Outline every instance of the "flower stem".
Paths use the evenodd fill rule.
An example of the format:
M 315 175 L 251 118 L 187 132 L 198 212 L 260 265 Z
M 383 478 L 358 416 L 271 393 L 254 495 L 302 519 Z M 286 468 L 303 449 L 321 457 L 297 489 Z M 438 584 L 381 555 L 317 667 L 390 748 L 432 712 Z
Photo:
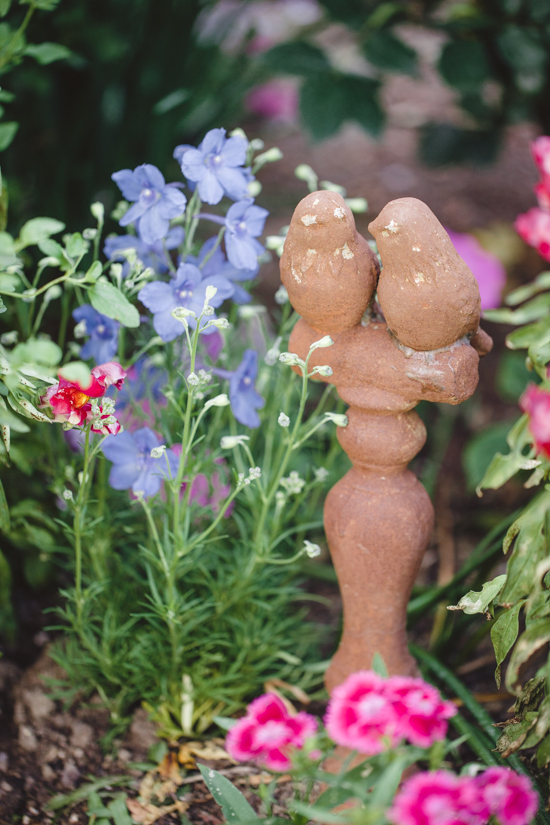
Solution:
M 75 542 L 75 586 L 77 617 L 77 626 L 80 631 L 82 622 L 82 611 L 83 605 L 82 590 L 82 518 L 85 499 L 85 494 L 88 478 L 90 435 L 90 426 L 88 425 L 85 432 L 84 459 L 83 464 L 82 479 L 76 501 L 75 508 L 73 525 Z

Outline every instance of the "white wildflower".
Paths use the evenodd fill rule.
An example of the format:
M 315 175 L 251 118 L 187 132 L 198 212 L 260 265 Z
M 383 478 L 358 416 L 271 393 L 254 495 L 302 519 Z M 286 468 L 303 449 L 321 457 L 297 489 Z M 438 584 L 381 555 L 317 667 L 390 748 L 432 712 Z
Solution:
M 290 424 L 290 418 L 283 412 L 282 411 L 279 415 L 278 420 L 278 424 L 283 428 L 288 428 Z

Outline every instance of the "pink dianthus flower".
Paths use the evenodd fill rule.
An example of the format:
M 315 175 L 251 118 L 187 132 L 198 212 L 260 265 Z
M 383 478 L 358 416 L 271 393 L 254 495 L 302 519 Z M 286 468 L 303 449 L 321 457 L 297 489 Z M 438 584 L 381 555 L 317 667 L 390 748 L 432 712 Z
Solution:
M 489 818 L 490 810 L 475 779 L 470 777 L 458 777 L 449 772 L 440 770 L 432 772 L 425 772 L 417 774 L 407 781 L 396 796 L 392 807 L 387 814 L 388 819 L 396 825 L 484 825 Z
M 457 710 L 453 703 L 443 700 L 436 688 L 419 678 L 401 677 L 396 676 L 391 678 L 388 682 L 387 688 L 390 700 L 397 718 L 396 727 L 397 735 L 406 739 L 411 743 L 423 748 L 427 748 L 436 741 L 444 739 L 447 732 L 447 720 L 456 714 Z
M 386 746 L 385 738 L 394 746 L 399 738 L 396 734 L 397 716 L 387 692 L 387 681 L 372 671 L 360 671 L 351 675 L 334 690 L 327 711 L 325 723 L 328 734 L 336 743 L 370 756 L 381 752 Z
M 550 212 L 537 207 L 533 207 L 525 213 L 518 215 L 515 222 L 515 229 L 523 240 L 531 246 L 535 247 L 542 257 L 550 261 Z
M 273 771 L 284 772 L 291 767 L 291 750 L 302 748 L 307 738 L 314 735 L 317 729 L 317 722 L 314 717 L 304 712 L 291 716 L 282 700 L 274 694 L 265 694 L 252 702 L 247 709 L 247 715 L 238 721 L 229 732 L 226 742 L 227 752 L 238 761 L 255 760 Z
M 491 814 L 495 816 L 501 825 L 528 825 L 536 814 L 538 807 L 538 797 L 527 777 L 518 774 L 514 771 L 505 767 L 494 767 L 487 770 L 476 778 L 478 786 L 489 809 Z
M 550 136 L 539 136 L 531 145 L 531 149 L 534 160 L 539 170 L 543 177 L 550 181 Z
M 529 415 L 529 429 L 534 439 L 537 452 L 542 453 L 548 458 L 550 458 L 550 391 L 540 388 L 534 384 L 530 384 L 519 400 L 519 405 L 521 409 Z

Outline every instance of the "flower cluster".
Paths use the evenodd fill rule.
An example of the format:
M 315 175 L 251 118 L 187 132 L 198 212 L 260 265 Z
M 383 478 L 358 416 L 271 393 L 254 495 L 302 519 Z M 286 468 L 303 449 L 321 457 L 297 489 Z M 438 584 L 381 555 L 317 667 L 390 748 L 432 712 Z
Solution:
M 227 738 L 226 746 L 229 754 L 236 760 L 256 760 L 271 770 L 283 772 L 291 767 L 291 754 L 293 750 L 302 748 L 307 738 L 313 736 L 317 730 L 317 722 L 314 717 L 304 712 L 291 716 L 283 702 L 276 694 L 265 694 L 252 702 L 248 707 L 246 716 L 238 721 L 230 731 Z
M 502 767 L 493 767 L 474 777 L 458 776 L 443 770 L 419 773 L 406 782 L 396 797 L 388 815 L 389 820 L 397 825 L 484 825 L 493 815 L 501 825 L 528 825 L 537 811 L 538 804 L 537 795 L 533 790 L 527 777 L 519 775 L 510 769 Z
M 534 439 L 537 452 L 543 454 L 550 459 L 550 392 L 546 389 L 541 388 L 534 384 L 530 384 L 520 399 L 519 404 L 522 410 L 529 415 L 529 428 Z
M 70 381 L 61 377 L 59 383 L 50 387 L 40 400 L 41 406 L 49 409 L 53 414 L 53 420 L 71 426 L 83 426 L 89 422 L 93 432 L 106 435 L 119 433 L 122 427 L 113 414 L 114 406 L 111 399 L 105 399 L 101 404 L 96 399 L 103 398 L 110 385 L 118 389 L 122 387 L 126 373 L 117 362 L 109 362 L 92 368 L 89 382 L 84 385 L 76 381 Z
M 541 175 L 541 179 L 535 187 L 535 192 L 539 205 L 518 216 L 515 223 L 516 230 L 522 239 L 535 248 L 543 258 L 550 261 L 550 136 L 541 136 L 532 143 L 531 147 L 534 160 Z
M 457 712 L 453 703 L 444 701 L 436 689 L 421 679 L 397 676 L 385 679 L 371 671 L 360 671 L 352 675 L 335 689 L 328 708 L 325 722 L 328 733 L 336 743 L 368 755 L 378 754 L 388 746 L 394 746 L 404 739 L 413 744 L 424 748 L 445 737 L 447 729 L 447 720 Z

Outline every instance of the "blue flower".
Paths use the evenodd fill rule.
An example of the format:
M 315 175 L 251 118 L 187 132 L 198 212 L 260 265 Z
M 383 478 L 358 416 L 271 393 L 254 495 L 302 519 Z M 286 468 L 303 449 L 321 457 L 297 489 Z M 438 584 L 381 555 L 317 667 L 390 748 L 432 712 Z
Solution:
M 145 267 L 150 267 L 160 274 L 167 272 L 169 268 L 166 251 L 177 248 L 183 242 L 185 233 L 182 227 L 176 226 L 170 229 L 165 239 L 149 245 L 139 237 L 134 235 L 110 236 L 105 239 L 104 254 L 109 260 L 123 262 L 123 277 L 126 278 L 130 270 L 130 266 L 121 251 L 131 248 L 135 249 L 138 257 Z
M 246 349 L 241 362 L 235 371 L 230 371 L 214 368 L 213 371 L 216 375 L 229 380 L 229 396 L 232 413 L 238 422 L 250 428 L 257 428 L 260 424 L 260 418 L 256 410 L 262 408 L 265 404 L 263 397 L 256 391 L 254 384 L 258 371 L 258 354 L 255 350 Z
M 112 178 L 118 185 L 125 199 L 134 203 L 119 222 L 122 227 L 135 222 L 142 240 L 148 244 L 152 244 L 168 235 L 170 219 L 183 215 L 186 204 L 186 198 L 177 188 L 180 184 L 166 184 L 163 174 L 152 164 L 142 164 L 133 171 L 125 169 L 113 174 Z
M 157 281 L 149 283 L 140 290 L 138 298 L 154 314 L 153 323 L 155 330 L 165 343 L 171 341 L 184 332 L 183 324 L 171 315 L 171 311 L 177 307 L 185 307 L 199 316 L 203 310 L 206 294 L 206 287 L 210 285 L 217 288 L 217 293 L 209 302 L 212 307 L 219 307 L 225 299 L 230 298 L 235 290 L 232 282 L 220 275 L 203 278 L 201 270 L 193 264 L 184 263 L 179 266 L 175 275 L 168 283 Z M 186 320 L 193 330 L 196 326 L 196 320 L 190 315 Z M 201 321 L 203 325 L 216 316 L 209 316 Z M 209 334 L 215 331 L 215 327 L 211 327 L 203 332 Z
M 106 458 L 113 463 L 109 476 L 109 485 L 116 490 L 123 490 L 131 488 L 134 493 L 142 492 L 145 498 L 158 494 L 163 479 L 169 478 L 167 460 L 170 467 L 171 478 L 176 478 L 179 460 L 173 449 L 167 449 L 165 454 L 157 459 L 150 457 L 151 450 L 162 445 L 160 439 L 150 428 L 144 427 L 132 433 L 124 431 L 115 436 L 108 436 L 103 443 L 102 450 Z
M 245 304 L 252 300 L 251 295 L 236 282 L 241 281 L 250 281 L 255 278 L 259 270 L 259 264 L 253 269 L 240 270 L 227 260 L 223 252 L 219 246 L 203 264 L 205 259 L 217 241 L 217 237 L 212 237 L 204 243 L 197 257 L 188 256 L 186 261 L 194 264 L 200 268 L 204 277 L 216 275 L 222 275 L 233 283 L 234 291 L 230 298 L 237 304 Z
M 246 160 L 248 144 L 244 138 L 236 136 L 227 139 L 225 129 L 219 128 L 209 131 L 197 149 L 189 148 L 181 154 L 178 146 L 174 155 L 181 157 L 181 166 L 183 174 L 191 181 L 196 182 L 200 199 L 209 204 L 218 204 L 225 194 L 235 201 L 247 196 L 250 173 L 242 168 Z
M 229 261 L 239 270 L 251 270 L 258 266 L 258 256 L 264 252 L 264 248 L 256 239 L 263 231 L 265 221 L 269 213 L 266 209 L 253 205 L 253 199 L 246 199 L 234 204 L 228 210 L 225 221 L 226 226 L 225 245 Z
M 84 359 L 93 358 L 97 365 L 104 364 L 112 361 L 117 353 L 120 324 L 119 322 L 99 313 L 89 304 L 84 304 L 74 310 L 72 314 L 75 321 L 85 327 L 84 334 L 89 335 L 89 339 L 80 349 L 80 357 Z

